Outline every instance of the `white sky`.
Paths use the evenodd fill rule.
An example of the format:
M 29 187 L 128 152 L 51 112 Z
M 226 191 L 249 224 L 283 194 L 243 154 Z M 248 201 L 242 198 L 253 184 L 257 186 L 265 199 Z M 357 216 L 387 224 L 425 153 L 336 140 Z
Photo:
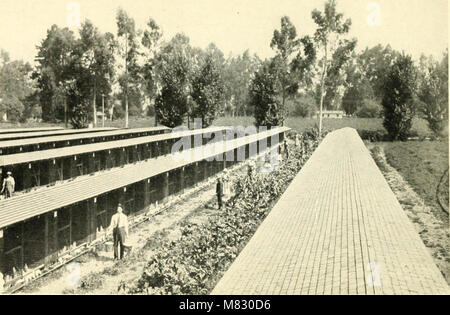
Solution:
M 89 18 L 100 30 L 116 33 L 115 14 L 119 6 L 125 9 L 135 20 L 138 27 L 143 28 L 148 17 L 152 17 L 163 29 L 165 39 L 169 39 L 179 31 L 190 37 L 192 45 L 204 48 L 212 41 L 226 54 L 240 54 L 247 49 L 263 58 L 270 56 L 272 52 L 269 46 L 274 29 L 280 27 L 280 18 L 284 15 L 288 15 L 296 27 L 299 35 L 313 34 L 315 27 L 310 15 L 314 7 L 323 10 L 324 0 L 76 0 L 0 0 L 0 47 L 9 52 L 12 59 L 23 59 L 32 63 L 36 52 L 35 46 L 46 36 L 46 31 L 53 23 L 63 27 L 67 26 L 67 17 L 70 12 L 66 6 L 71 2 L 77 2 L 80 7 L 81 19 Z M 446 0 L 338 0 L 338 9 L 353 20 L 351 35 L 358 38 L 358 50 L 378 44 L 390 44 L 394 49 L 403 50 L 417 58 L 422 53 L 440 58 L 448 43 L 448 4 Z M 367 21 L 371 12 L 368 8 L 369 3 L 377 3 L 380 9 L 380 26 L 369 25 Z

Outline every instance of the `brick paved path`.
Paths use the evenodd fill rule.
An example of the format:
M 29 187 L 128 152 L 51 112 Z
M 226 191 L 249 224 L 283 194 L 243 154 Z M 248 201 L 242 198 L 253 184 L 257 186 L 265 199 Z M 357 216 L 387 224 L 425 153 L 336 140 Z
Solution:
M 214 289 L 212 294 L 450 294 L 449 288 L 426 248 L 355 130 L 346 128 L 329 134 L 291 184 L 238 257 Z

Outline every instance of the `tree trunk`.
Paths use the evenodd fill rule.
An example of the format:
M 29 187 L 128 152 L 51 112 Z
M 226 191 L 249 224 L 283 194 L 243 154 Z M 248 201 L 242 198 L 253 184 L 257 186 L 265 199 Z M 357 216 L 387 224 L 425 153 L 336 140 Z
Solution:
M 68 126 L 68 122 L 67 107 L 67 97 L 68 96 L 64 95 L 64 115 L 65 127 L 67 130 Z
M 125 63 L 125 67 L 126 81 L 125 86 L 126 84 L 125 91 L 125 128 L 128 128 L 128 59 L 127 61 L 128 53 L 128 32 L 126 35 L 126 46 Z
M 321 96 L 320 100 L 319 119 L 319 137 L 321 137 L 322 133 L 322 123 L 323 117 L 322 119 L 323 113 L 322 115 L 323 111 L 324 91 L 324 87 L 326 75 L 327 67 L 327 45 L 325 42 L 325 55 L 323 65 L 323 69 L 321 81 Z
M 285 105 L 286 95 L 285 88 L 283 87 L 282 103 L 282 107 L 281 110 L 283 111 L 282 114 L 284 116 Z M 284 121 L 282 121 L 281 123 L 282 127 L 284 125 Z
M 96 85 L 94 81 L 93 96 L 93 127 L 96 127 L 97 125 L 96 104 Z

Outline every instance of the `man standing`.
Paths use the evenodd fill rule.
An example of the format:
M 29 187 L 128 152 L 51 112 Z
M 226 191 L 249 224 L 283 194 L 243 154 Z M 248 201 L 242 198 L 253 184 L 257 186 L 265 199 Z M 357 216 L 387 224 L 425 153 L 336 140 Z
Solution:
M 9 170 L 7 173 L 7 178 L 4 179 L 2 188 L 1 193 L 2 195 L 3 193 L 5 194 L 5 198 L 9 198 L 13 196 L 12 195 L 15 189 L 15 181 L 13 177 L 12 178 L 12 174 Z
M 295 146 L 298 147 L 300 146 L 300 141 L 299 136 L 297 133 L 295 136 Z
M 289 159 L 289 149 L 287 141 L 287 139 L 284 139 L 284 151 L 286 155 L 286 159 Z
M 122 206 L 119 202 L 117 209 L 117 213 L 112 216 L 111 222 L 110 229 L 113 229 L 114 249 L 114 259 L 122 259 L 124 252 L 124 246 L 125 240 L 128 235 L 128 221 L 127 217 L 123 212 Z M 118 248 L 120 244 L 120 257 Z
M 222 180 L 220 176 L 217 181 L 216 189 L 216 193 L 218 201 L 218 206 L 219 210 L 222 209 L 222 198 L 224 194 L 224 190 Z

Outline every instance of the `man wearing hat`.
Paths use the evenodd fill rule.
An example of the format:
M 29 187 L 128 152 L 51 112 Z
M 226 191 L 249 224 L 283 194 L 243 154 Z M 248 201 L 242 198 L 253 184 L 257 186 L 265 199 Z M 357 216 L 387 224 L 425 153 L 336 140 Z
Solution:
M 5 198 L 11 198 L 15 188 L 15 181 L 10 170 L 7 173 L 7 177 L 3 180 L 3 184 L 2 189 L 0 194 L 5 194 Z
M 124 246 L 125 240 L 128 235 L 128 221 L 127 217 L 123 212 L 122 206 L 119 202 L 117 209 L 117 213 L 112 216 L 110 227 L 113 231 L 114 247 L 114 259 L 122 259 L 124 254 Z M 120 244 L 120 258 L 119 255 L 119 250 L 118 248 Z

